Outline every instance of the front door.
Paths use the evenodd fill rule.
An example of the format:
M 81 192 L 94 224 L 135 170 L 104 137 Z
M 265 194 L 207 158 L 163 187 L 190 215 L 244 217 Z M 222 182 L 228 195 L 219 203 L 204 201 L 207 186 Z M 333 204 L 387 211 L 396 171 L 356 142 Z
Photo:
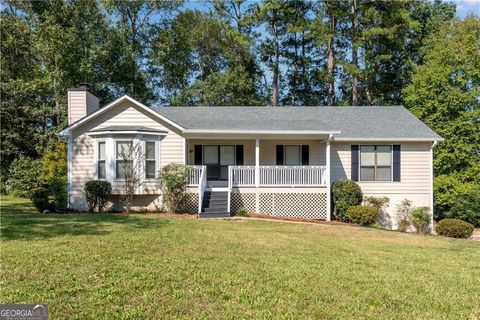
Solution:
M 203 145 L 203 163 L 207 168 L 207 180 L 213 181 L 220 180 L 226 181 L 228 178 L 228 166 L 235 165 L 235 146 L 231 145 Z

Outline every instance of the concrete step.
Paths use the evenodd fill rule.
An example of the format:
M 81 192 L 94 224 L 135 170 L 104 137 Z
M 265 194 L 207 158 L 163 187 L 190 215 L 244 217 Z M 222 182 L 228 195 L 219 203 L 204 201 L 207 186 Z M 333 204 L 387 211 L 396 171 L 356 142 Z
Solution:
M 214 213 L 223 212 L 227 212 L 227 207 L 225 206 L 219 206 L 217 207 L 210 207 L 203 209 L 204 213 Z
M 199 214 L 200 219 L 201 218 L 226 218 L 230 217 L 229 213 L 225 212 L 213 212 L 207 213 L 203 212 Z

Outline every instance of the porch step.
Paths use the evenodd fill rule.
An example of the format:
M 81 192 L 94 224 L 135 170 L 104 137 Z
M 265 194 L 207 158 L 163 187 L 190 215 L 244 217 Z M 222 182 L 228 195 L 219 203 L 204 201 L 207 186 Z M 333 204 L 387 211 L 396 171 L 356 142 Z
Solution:
M 230 216 L 227 211 L 228 201 L 228 192 L 222 191 L 205 191 L 203 197 L 202 208 L 200 216 L 205 218 L 212 217 L 212 218 L 217 217 L 228 217 Z
M 225 212 L 219 212 L 203 213 L 203 212 L 199 214 L 200 219 L 201 218 L 226 218 L 230 217 L 229 213 Z

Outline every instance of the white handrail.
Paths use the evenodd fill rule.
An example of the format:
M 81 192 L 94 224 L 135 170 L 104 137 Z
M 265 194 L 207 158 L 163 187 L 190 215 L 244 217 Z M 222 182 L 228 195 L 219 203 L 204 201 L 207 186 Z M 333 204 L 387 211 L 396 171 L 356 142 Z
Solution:
M 258 185 L 262 187 L 274 187 L 278 186 L 285 187 L 308 186 L 326 186 L 326 166 L 258 166 L 259 174 L 259 181 Z M 236 187 L 240 186 L 244 187 L 252 187 L 256 185 L 255 180 L 255 166 L 229 166 L 229 187 Z
M 207 179 L 206 166 L 201 166 L 201 171 L 199 179 L 198 188 L 198 214 L 200 214 L 202 209 L 203 199 L 204 192 L 206 188 L 207 184 Z
M 188 166 L 190 169 L 190 175 L 188 179 L 188 185 L 191 186 L 198 186 L 200 183 L 202 168 L 205 166 L 200 165 L 197 165 L 193 166 Z
M 232 178 L 231 180 L 233 170 L 232 166 L 229 166 L 228 169 L 228 183 L 227 188 L 228 186 L 227 195 L 227 211 L 230 215 L 231 213 L 231 200 L 232 182 Z

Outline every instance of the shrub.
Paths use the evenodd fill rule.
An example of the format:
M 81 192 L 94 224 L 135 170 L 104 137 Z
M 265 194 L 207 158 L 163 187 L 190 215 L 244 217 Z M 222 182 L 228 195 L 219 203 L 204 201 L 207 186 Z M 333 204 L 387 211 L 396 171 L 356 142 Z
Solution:
M 346 215 L 351 222 L 354 223 L 366 226 L 374 224 L 377 218 L 378 214 L 378 209 L 373 206 L 367 206 L 355 205 L 348 208 Z
M 428 232 L 428 228 L 430 224 L 431 219 L 430 210 L 428 207 L 417 207 L 412 210 L 411 221 L 417 232 L 418 233 L 426 233 Z
M 403 232 L 409 231 L 408 230 L 411 225 L 412 203 L 413 202 L 407 199 L 403 199 L 400 203 L 396 205 L 396 212 L 398 224 L 398 229 Z
M 159 173 L 158 183 L 162 191 L 163 199 L 169 210 L 176 213 L 184 211 L 185 203 L 187 199 L 187 192 L 188 178 L 191 172 L 190 168 L 182 164 L 175 163 L 171 163 L 162 168 Z
M 86 199 L 88 207 L 90 212 L 94 212 L 97 208 L 99 212 L 103 212 L 107 204 L 112 191 L 112 188 L 110 183 L 106 181 L 100 180 L 92 180 L 85 183 L 84 190 L 86 194 Z
M 53 182 L 49 187 L 49 192 L 52 198 L 52 209 L 57 212 L 65 212 L 67 208 L 68 197 L 67 184 L 68 183 L 64 182 L 56 181 L 58 182 Z
M 244 208 L 239 208 L 236 213 L 237 216 L 248 216 L 248 211 Z
M 340 221 L 348 221 L 347 212 L 348 208 L 352 206 L 360 205 L 362 203 L 363 195 L 360 186 L 356 182 L 349 180 L 338 180 L 333 183 L 332 192 L 334 211 L 333 213 L 336 219 Z
M 458 214 L 463 215 L 463 210 L 459 210 L 451 211 L 455 206 L 459 207 L 458 201 L 464 202 L 469 208 L 471 204 L 473 209 L 475 204 L 469 201 L 471 195 L 479 192 L 477 183 L 471 182 L 464 182 L 452 175 L 440 175 L 434 179 L 434 204 L 435 208 L 434 213 L 434 218 L 438 221 L 447 217 L 460 219 L 461 218 L 454 215 Z M 463 216 L 462 219 L 469 219 L 471 218 Z M 480 214 L 478 210 L 476 214 Z M 477 194 L 477 200 L 479 196 Z M 474 221 L 468 221 L 472 223 Z
M 363 202 L 364 200 L 365 205 L 376 207 L 379 210 L 383 210 L 388 204 L 390 200 L 388 197 L 381 197 L 365 196 Z
M 47 187 L 43 186 L 42 187 L 38 187 L 33 189 L 32 191 L 31 198 L 32 202 L 35 207 L 39 212 L 43 212 L 45 210 L 51 210 L 52 208 L 49 198 L 50 192 Z
M 456 238 L 469 238 L 472 234 L 474 229 L 473 225 L 467 222 L 457 219 L 451 219 L 447 218 L 442 220 L 436 224 L 436 227 L 435 227 L 437 234 L 444 236 Z
M 472 191 L 471 193 L 462 195 L 458 197 L 456 202 L 455 202 L 450 210 L 444 215 L 448 218 L 459 219 L 467 222 L 477 227 L 480 227 L 480 190 L 477 189 L 476 191 Z
M 18 197 L 31 198 L 32 196 L 32 190 L 40 186 L 38 181 L 41 165 L 40 161 L 36 160 L 27 157 L 23 157 L 13 161 L 10 167 L 9 177 L 7 183 L 7 191 L 11 194 Z

